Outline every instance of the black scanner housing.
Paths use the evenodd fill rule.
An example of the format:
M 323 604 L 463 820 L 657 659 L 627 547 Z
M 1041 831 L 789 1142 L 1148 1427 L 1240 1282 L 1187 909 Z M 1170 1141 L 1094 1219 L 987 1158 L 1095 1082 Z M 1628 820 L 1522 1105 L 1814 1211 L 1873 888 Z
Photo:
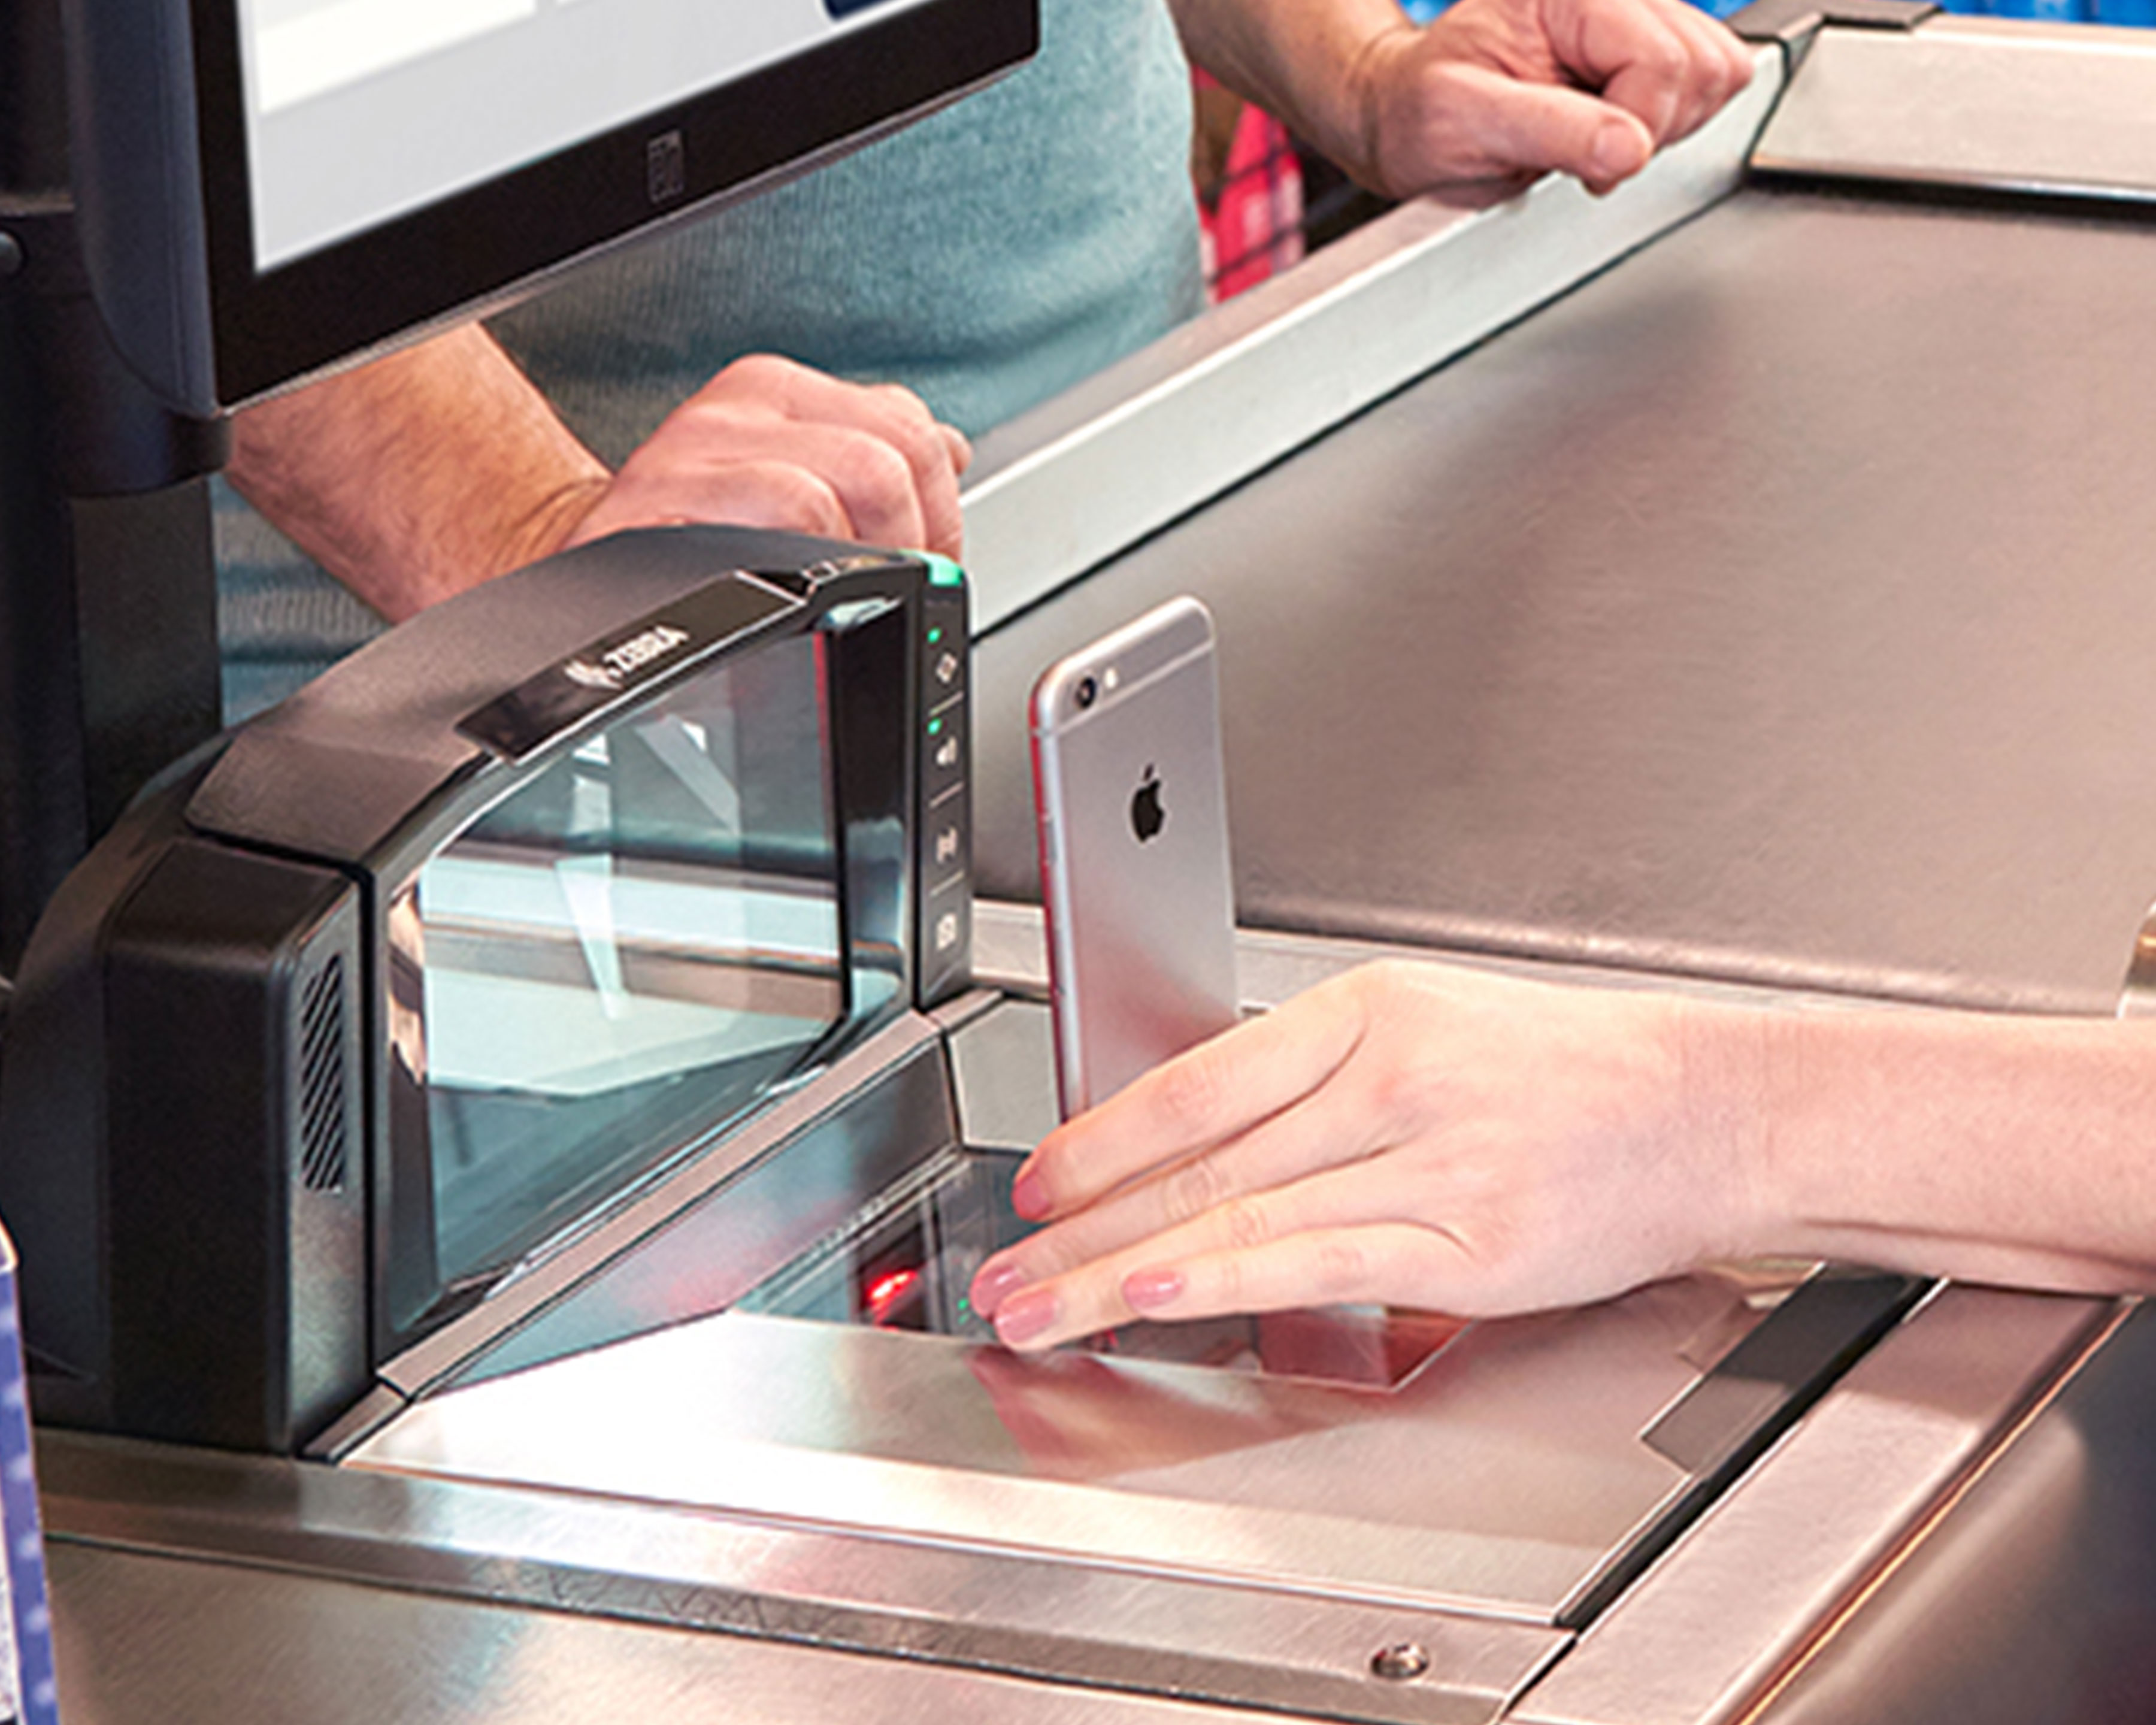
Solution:
M 479 1301 L 514 1265 L 459 1283 L 439 1274 L 424 1213 L 430 1191 L 406 1127 L 413 1099 L 392 1045 L 398 981 L 384 923 L 389 896 L 463 829 L 552 763 L 726 659 L 789 636 L 822 631 L 820 689 L 848 1007 L 819 1056 L 835 1055 L 901 1012 L 934 1004 L 967 985 L 970 929 L 965 802 L 929 770 L 924 744 L 932 721 L 945 766 L 966 718 L 947 674 L 967 654 L 963 578 L 941 561 L 746 529 L 687 528 L 622 535 L 485 584 L 385 635 L 279 707 L 167 770 L 66 882 L 33 937 L 9 1012 L 0 1079 L 0 1209 L 21 1245 L 26 1330 L 39 1417 L 59 1424 L 236 1449 L 292 1452 L 371 1389 L 379 1363 Z M 589 668 L 639 639 L 670 644 L 609 688 Z

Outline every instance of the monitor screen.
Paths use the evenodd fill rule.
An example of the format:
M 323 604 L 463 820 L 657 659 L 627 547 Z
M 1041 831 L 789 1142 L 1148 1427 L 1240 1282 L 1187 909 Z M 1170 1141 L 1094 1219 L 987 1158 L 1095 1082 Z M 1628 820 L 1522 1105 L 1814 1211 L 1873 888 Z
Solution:
M 240 0 L 242 64 L 254 264 L 264 271 L 767 68 L 922 3 L 922 0 Z M 651 164 L 663 187 L 664 160 Z
M 190 413 L 234 407 L 418 329 L 505 303 L 560 270 L 634 237 L 752 194 L 891 131 L 1009 69 L 1038 47 L 1037 0 L 63 0 L 69 27 L 75 188 L 91 288 L 124 357 L 161 397 Z

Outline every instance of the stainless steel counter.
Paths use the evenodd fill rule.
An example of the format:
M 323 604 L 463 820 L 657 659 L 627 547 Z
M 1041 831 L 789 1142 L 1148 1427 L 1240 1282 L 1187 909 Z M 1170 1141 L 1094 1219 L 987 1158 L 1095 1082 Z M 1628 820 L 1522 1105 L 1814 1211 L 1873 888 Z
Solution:
M 649 1718 L 685 1725 L 1243 1725 L 1276 1716 L 1027 1681 L 963 1668 L 850 1655 L 816 1645 L 548 1610 L 521 1601 L 493 1604 L 254 1568 L 60 1545 L 53 1559 L 63 1701 L 69 1725 L 138 1725 L 138 1722 L 217 1722 L 217 1725 L 379 1725 L 384 1720 L 513 1725 Z
M 2146 459 L 2156 378 L 2156 230 L 2081 207 L 2001 209 L 1762 187 L 1743 193 L 990 635 L 979 653 L 979 863 L 984 891 L 1026 897 L 1034 890 L 1023 701 L 1032 676 L 1054 657 L 1173 593 L 1198 593 L 1217 614 L 1240 918 L 1260 927 L 1967 1005 L 2107 1012 L 2156 879 L 2156 694 L 2143 644 L 2156 634 L 2156 499 Z
M 1760 1716 L 1769 1725 L 1810 1725 L 1861 1717 L 1927 1725 L 1990 1718 L 2064 1725 L 2145 1718 L 2156 1691 L 2156 1465 L 2148 1435 L 2156 1427 L 2156 1315 L 2143 1310 L 2087 1365 L 2056 1404 L 1983 1475 L 1931 1534 L 1884 1578 Z

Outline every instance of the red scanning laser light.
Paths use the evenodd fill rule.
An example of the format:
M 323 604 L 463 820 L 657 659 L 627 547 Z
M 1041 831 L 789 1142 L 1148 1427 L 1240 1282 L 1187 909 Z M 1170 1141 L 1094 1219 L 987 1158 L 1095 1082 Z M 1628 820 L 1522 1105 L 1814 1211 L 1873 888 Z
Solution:
M 914 1267 L 891 1271 L 879 1277 L 868 1286 L 864 1296 L 867 1312 L 872 1322 L 880 1323 L 919 1284 L 921 1272 Z

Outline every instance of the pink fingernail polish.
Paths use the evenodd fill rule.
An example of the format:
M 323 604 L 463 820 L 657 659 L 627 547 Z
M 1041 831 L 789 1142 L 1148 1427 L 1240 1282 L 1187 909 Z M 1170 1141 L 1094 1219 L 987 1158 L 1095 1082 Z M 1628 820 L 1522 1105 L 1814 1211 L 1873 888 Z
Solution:
M 1170 1305 L 1181 1297 L 1186 1287 L 1182 1274 L 1170 1268 L 1140 1270 L 1126 1277 L 1122 1286 L 1122 1298 L 1135 1311 L 1149 1312 Z
M 1060 1315 L 1059 1304 L 1054 1295 L 1043 1290 L 1018 1294 L 999 1310 L 994 1323 L 999 1337 L 1008 1346 L 1016 1348 L 1040 1335 L 1054 1323 Z
M 1014 1183 L 1011 1196 L 1014 1209 L 1022 1219 L 1034 1221 L 1043 1219 L 1048 1214 L 1050 1203 L 1045 1183 L 1035 1172 L 1029 1170 L 1021 1173 Z
M 1005 1301 L 1029 1280 L 1025 1271 L 1014 1263 L 1004 1263 L 984 1267 L 973 1281 L 971 1293 L 973 1307 L 983 1317 L 993 1319 Z

